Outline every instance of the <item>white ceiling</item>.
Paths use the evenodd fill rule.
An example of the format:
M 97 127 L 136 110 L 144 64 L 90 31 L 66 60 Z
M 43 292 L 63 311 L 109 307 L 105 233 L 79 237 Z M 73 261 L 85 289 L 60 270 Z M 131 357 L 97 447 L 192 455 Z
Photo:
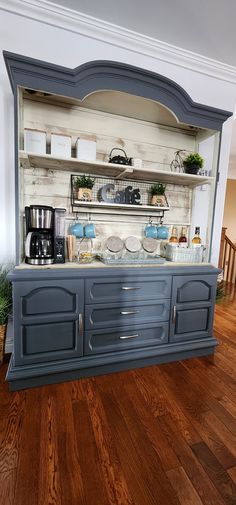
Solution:
M 155 0 L 60 0 L 50 0 L 54 3 L 134 31 L 194 52 L 231 65 L 236 66 L 236 32 L 235 28 L 236 16 L 236 0 L 230 0 Z

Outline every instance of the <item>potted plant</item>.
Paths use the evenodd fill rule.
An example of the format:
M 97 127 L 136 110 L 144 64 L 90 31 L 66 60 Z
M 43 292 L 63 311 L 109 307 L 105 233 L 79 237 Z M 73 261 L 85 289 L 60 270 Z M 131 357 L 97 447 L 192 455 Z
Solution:
M 7 321 L 12 309 L 12 289 L 11 284 L 7 277 L 7 275 L 10 269 L 8 267 L 1 265 L 0 268 L 0 364 L 2 363 L 4 355 L 5 338 Z
M 92 189 L 94 185 L 95 181 L 96 180 L 92 178 L 89 176 L 83 175 L 74 179 L 74 183 L 73 184 L 76 191 L 78 200 L 85 201 L 91 201 L 92 199 Z
M 150 189 L 151 197 L 151 205 L 160 206 L 166 206 L 166 202 L 165 193 L 166 186 L 160 182 L 157 182 L 152 185 Z
M 184 168 L 186 173 L 197 175 L 199 171 L 199 169 L 203 167 L 204 161 L 202 157 L 199 153 L 191 153 L 193 154 L 189 154 L 185 160 L 183 162 Z

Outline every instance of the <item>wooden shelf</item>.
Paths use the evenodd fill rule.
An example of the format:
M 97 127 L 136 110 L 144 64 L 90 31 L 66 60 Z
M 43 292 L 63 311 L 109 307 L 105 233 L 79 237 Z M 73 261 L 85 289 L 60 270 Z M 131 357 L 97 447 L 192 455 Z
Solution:
M 128 165 L 121 165 L 99 161 L 85 161 L 74 158 L 60 158 L 47 154 L 42 155 L 33 153 L 28 153 L 24 151 L 20 151 L 19 155 L 22 166 L 27 169 L 36 167 L 40 168 L 44 168 L 52 170 L 60 170 L 78 173 L 86 173 L 93 176 L 108 177 L 116 179 L 121 179 L 129 181 L 158 182 L 156 181 L 172 184 L 181 185 L 185 185 L 193 188 L 204 184 L 208 184 L 214 181 L 214 177 L 187 174 L 183 173 L 177 173 L 169 171 L 158 170 L 151 170 L 147 168 L 138 169 Z
M 112 214 L 112 210 L 114 210 L 116 215 L 118 210 L 123 213 L 124 210 L 128 210 L 130 215 L 137 215 L 137 213 L 140 215 L 151 215 L 169 210 L 168 206 L 164 207 L 160 207 L 148 205 L 143 205 L 121 204 L 115 203 L 99 202 L 95 201 L 87 202 L 76 200 L 73 201 L 72 207 L 78 208 L 78 212 L 85 211 L 89 209 L 96 209 L 96 213 L 102 213 L 103 209 L 109 209 Z

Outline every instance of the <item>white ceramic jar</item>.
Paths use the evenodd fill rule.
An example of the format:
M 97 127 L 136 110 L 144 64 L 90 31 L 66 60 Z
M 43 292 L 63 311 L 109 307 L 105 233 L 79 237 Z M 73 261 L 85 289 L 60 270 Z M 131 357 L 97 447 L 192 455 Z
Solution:
M 46 131 L 34 129 L 30 129 L 26 128 L 24 130 L 24 150 L 27 152 L 31 152 L 37 154 L 46 154 Z
M 71 158 L 71 136 L 57 133 L 52 133 L 51 136 L 51 155 L 61 157 Z

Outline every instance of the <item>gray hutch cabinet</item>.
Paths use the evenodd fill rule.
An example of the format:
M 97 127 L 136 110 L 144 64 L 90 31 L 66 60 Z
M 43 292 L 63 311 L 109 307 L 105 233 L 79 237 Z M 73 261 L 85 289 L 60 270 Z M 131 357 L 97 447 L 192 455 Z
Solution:
M 170 110 L 182 126 L 187 142 L 192 142 L 192 134 L 204 137 L 206 131 L 216 133 L 219 146 L 222 124 L 232 113 L 195 103 L 181 87 L 167 78 L 146 70 L 111 61 L 98 61 L 90 62 L 73 70 L 10 53 L 3 52 L 15 100 L 16 215 L 16 251 L 17 265 L 10 275 L 13 286 L 14 310 L 14 348 L 7 375 L 10 389 L 14 390 L 135 368 L 187 358 L 212 354 L 217 343 L 213 335 L 213 321 L 217 276 L 219 271 L 207 262 L 195 265 L 169 263 L 153 266 L 136 265 L 111 267 L 103 264 L 53 266 L 49 267 L 30 267 L 24 264 L 24 250 L 23 215 L 29 189 L 28 178 L 24 174 L 24 169 L 32 177 L 38 167 L 46 185 L 48 179 L 43 170 L 54 169 L 81 173 L 86 171 L 84 166 L 80 167 L 74 160 L 61 160 L 50 158 L 49 154 L 37 159 L 22 149 L 22 101 L 25 95 L 35 97 L 35 110 L 42 106 L 47 113 L 47 100 L 53 99 L 48 124 L 59 117 L 65 131 L 63 109 L 56 109 L 61 96 L 72 110 L 76 101 L 80 103 L 87 99 L 87 109 L 82 114 L 91 114 L 93 94 L 106 90 L 125 100 L 137 97 Z M 212 227 L 217 176 L 217 153 L 215 148 L 214 157 L 216 161 L 214 177 L 188 176 L 159 171 L 157 178 L 171 184 L 187 184 L 212 183 L 211 199 L 208 259 L 210 254 Z M 155 172 L 148 170 L 123 173 L 127 180 L 155 180 Z M 94 175 L 106 172 L 109 176 L 114 167 L 97 162 L 87 166 L 87 172 Z M 40 186 L 38 200 L 51 198 L 53 207 L 57 197 L 51 184 L 51 194 Z M 169 135 L 175 135 L 178 128 L 171 125 L 166 129 Z M 29 113 L 26 106 L 25 112 L 26 120 Z M 128 120 L 123 110 L 124 121 Z M 94 120 L 98 120 L 98 111 Z M 146 126 L 142 123 L 143 132 Z

